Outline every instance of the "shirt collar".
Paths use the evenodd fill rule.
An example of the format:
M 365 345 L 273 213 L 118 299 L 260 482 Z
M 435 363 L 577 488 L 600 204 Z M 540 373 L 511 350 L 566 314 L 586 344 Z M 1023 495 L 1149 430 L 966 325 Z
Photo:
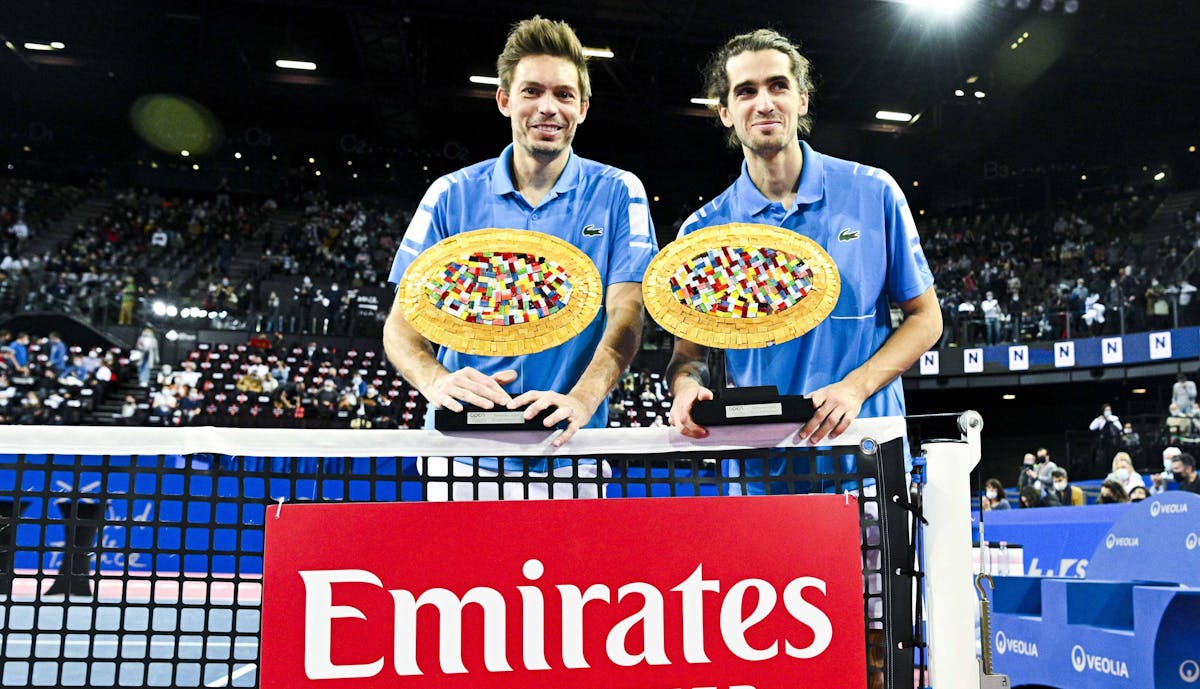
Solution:
M 491 189 L 493 193 L 499 196 L 503 196 L 517 192 L 511 173 L 514 144 L 509 144 L 496 160 L 493 166 Z M 568 160 L 560 176 L 546 198 L 549 199 L 575 188 L 579 182 L 581 165 L 572 148 L 568 153 Z
M 824 186 L 823 169 L 823 156 L 815 151 L 804 141 L 799 141 L 803 156 L 803 164 L 794 204 L 810 204 L 822 199 Z M 747 162 L 743 161 L 741 174 L 736 182 L 736 193 L 743 209 L 754 215 L 760 214 L 772 204 L 755 185 L 749 174 Z

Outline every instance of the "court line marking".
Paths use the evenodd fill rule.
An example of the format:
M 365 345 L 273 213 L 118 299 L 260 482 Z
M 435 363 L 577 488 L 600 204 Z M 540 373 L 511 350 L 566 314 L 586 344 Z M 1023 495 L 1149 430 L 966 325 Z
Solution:
M 236 680 L 242 676 L 256 669 L 257 665 L 251 662 L 236 670 L 230 675 L 219 678 L 210 682 L 205 685 L 207 687 L 225 687 L 231 682 Z

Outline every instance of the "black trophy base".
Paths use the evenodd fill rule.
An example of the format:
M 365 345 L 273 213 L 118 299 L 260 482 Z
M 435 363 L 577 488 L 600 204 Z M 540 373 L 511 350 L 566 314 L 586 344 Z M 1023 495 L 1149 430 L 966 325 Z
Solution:
M 554 430 L 544 425 L 544 421 L 556 408 L 551 407 L 544 410 L 532 419 L 524 420 L 524 408 L 512 410 L 501 407 L 486 409 L 464 404 L 464 410 L 460 412 L 437 408 L 434 413 L 434 426 L 437 431 L 543 431 Z
M 795 395 L 779 395 L 775 385 L 745 388 L 729 388 L 717 392 L 715 399 L 695 402 L 692 408 L 692 419 L 701 426 L 795 422 L 804 423 L 814 415 L 814 407 L 810 399 Z

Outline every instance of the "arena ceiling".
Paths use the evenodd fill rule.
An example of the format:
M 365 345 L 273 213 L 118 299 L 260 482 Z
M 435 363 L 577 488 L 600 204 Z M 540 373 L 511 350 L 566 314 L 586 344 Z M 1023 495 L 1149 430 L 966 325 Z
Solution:
M 593 61 L 593 107 L 579 147 L 598 158 L 606 152 L 646 158 L 645 165 L 676 168 L 699 148 L 720 150 L 720 137 L 692 98 L 701 95 L 701 68 L 711 50 L 734 32 L 771 25 L 799 40 L 818 73 L 815 137 L 825 148 L 847 156 L 948 169 L 987 158 L 1054 159 L 1120 144 L 1132 137 L 1174 140 L 1200 131 L 1200 60 L 1195 59 L 1200 3 L 1192 0 L 1076 0 L 1077 11 L 1065 12 L 1063 0 L 976 0 L 955 20 L 935 19 L 898 0 L 838 0 L 803 2 L 601 0 L 485 2 L 479 0 L 307 1 L 126 0 L 110 3 L 31 0 L 0 4 L 0 35 L 11 47 L 0 52 L 2 128 L 9 146 L 39 143 L 121 151 L 138 145 L 128 122 L 131 104 L 146 93 L 182 93 L 209 108 L 226 132 L 226 149 L 268 135 L 270 144 L 436 150 L 453 159 L 492 156 L 508 135 L 491 102 L 493 88 L 469 83 L 470 74 L 493 75 L 496 54 L 512 21 L 537 13 L 571 22 L 586 46 L 611 49 L 615 57 Z M 914 124 L 882 123 L 874 114 L 885 109 L 920 115 Z M 315 71 L 283 71 L 274 64 L 281 57 L 316 62 Z M 30 50 L 25 44 L 62 42 L 61 50 Z

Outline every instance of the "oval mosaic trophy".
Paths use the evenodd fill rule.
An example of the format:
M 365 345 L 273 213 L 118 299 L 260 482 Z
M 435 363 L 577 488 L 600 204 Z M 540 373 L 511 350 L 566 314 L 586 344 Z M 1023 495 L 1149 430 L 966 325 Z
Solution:
M 766 347 L 797 338 L 819 325 L 832 311 L 840 295 L 840 274 L 833 260 L 818 243 L 791 230 L 757 224 L 734 223 L 701 229 L 669 244 L 651 262 L 642 285 L 648 312 L 662 327 L 678 337 L 712 348 L 739 349 Z M 805 421 L 813 415 L 812 403 L 803 397 L 779 395 L 775 386 L 714 390 L 715 400 L 695 403 L 691 414 L 700 425 Z
M 490 356 L 513 356 L 535 353 L 562 344 L 583 331 L 597 315 L 603 299 L 603 286 L 597 269 L 587 255 L 568 242 L 540 232 L 490 228 L 456 234 L 441 241 L 421 253 L 408 268 L 398 288 L 396 297 L 407 322 L 428 340 L 466 354 Z M 522 410 L 487 410 L 467 405 L 463 414 L 441 409 L 435 410 L 435 427 L 441 430 L 546 430 L 541 423 L 547 413 L 526 423 Z

